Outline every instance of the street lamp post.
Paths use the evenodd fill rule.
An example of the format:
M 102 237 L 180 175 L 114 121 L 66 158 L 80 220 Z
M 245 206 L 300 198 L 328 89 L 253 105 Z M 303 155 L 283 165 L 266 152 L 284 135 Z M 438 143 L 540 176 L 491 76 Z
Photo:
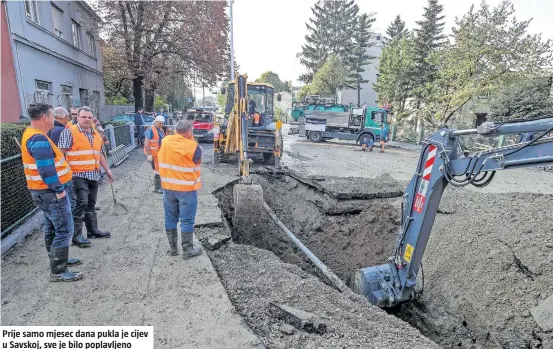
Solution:
M 235 78 L 234 65 L 234 57 L 233 36 L 233 6 L 234 0 L 230 0 L 230 63 L 231 81 Z

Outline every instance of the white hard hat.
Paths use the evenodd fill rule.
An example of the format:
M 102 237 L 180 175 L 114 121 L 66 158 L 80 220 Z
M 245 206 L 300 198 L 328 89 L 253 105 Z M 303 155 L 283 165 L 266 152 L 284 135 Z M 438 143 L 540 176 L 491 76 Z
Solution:
M 165 122 L 165 118 L 163 116 L 159 115 L 157 116 L 156 117 L 154 121 L 157 122 L 163 122 L 163 123 Z

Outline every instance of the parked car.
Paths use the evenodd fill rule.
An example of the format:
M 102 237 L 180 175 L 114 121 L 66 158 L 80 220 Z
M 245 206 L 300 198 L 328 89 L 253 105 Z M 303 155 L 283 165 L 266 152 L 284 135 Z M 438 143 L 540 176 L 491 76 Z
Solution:
M 127 123 L 128 122 L 133 122 L 134 124 L 134 117 L 135 113 L 124 113 L 126 114 L 121 114 L 117 115 L 107 121 L 118 122 L 123 122 Z M 151 126 L 154 120 L 154 118 L 150 116 L 146 115 L 142 115 L 143 120 L 145 126 Z
M 218 129 L 215 125 L 215 114 L 212 112 L 198 110 L 200 111 L 189 111 L 187 115 L 189 117 L 194 117 L 194 131 L 193 129 L 194 138 L 199 141 L 213 142 L 216 134 L 218 133 Z

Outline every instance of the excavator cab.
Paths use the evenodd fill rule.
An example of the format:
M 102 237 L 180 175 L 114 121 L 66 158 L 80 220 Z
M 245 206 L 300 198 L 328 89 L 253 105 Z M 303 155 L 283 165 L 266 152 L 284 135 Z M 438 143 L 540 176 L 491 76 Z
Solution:
M 232 135 L 236 135 L 233 131 L 241 127 L 235 123 L 240 118 L 233 118 L 237 105 L 242 108 L 238 103 L 243 100 L 245 105 L 241 112 L 245 118 L 244 122 L 247 126 L 244 130 L 244 149 L 248 154 L 249 159 L 260 159 L 266 164 L 273 165 L 279 168 L 283 144 L 281 128 L 283 122 L 275 119 L 274 106 L 274 87 L 266 83 L 253 83 L 247 82 L 247 76 L 242 75 L 237 77 L 242 83 L 238 84 L 236 80 L 229 82 L 228 86 L 221 89 L 221 94 L 227 95 L 223 124 L 221 126 L 218 140 L 214 141 L 215 163 L 229 161 L 231 155 L 238 152 L 236 137 L 232 137 L 227 131 L 231 131 Z M 277 102 L 281 100 L 281 94 L 276 95 Z M 243 89 L 242 92 L 236 89 Z

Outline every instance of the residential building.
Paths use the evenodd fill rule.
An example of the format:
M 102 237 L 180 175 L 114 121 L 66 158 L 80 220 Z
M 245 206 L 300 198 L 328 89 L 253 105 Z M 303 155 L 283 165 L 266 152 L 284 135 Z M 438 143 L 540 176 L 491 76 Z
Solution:
M 101 57 L 98 42 L 98 29 L 101 19 L 85 1 L 45 1 L 27 0 L 1 2 L 6 9 L 14 63 L 17 79 L 21 108 L 23 112 L 32 102 L 44 102 L 57 106 L 90 106 L 102 120 L 105 104 Z
M 373 40 L 375 44 L 367 49 L 367 54 L 372 57 L 376 57 L 369 65 L 365 66 L 365 71 L 361 74 L 364 80 L 368 81 L 368 82 L 361 84 L 360 99 L 360 106 L 365 104 L 369 107 L 378 107 L 377 99 L 378 101 L 377 93 L 374 91 L 373 84 L 376 83 L 378 71 L 378 66 L 383 47 L 383 41 L 382 43 L 383 35 L 376 33 L 373 36 Z M 338 103 L 344 104 L 348 104 L 352 103 L 356 105 L 358 101 L 358 93 L 357 89 L 345 89 L 338 92 Z

